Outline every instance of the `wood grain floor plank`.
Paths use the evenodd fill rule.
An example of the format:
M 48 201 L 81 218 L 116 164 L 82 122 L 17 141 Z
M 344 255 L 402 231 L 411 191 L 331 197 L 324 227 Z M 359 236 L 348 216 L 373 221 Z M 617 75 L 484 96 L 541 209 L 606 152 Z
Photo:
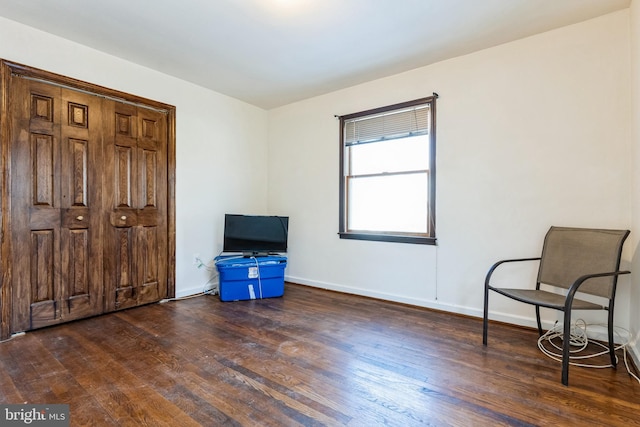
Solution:
M 497 323 L 491 323 L 488 348 L 481 345 L 481 320 L 414 307 L 287 284 L 284 298 L 224 303 L 210 296 L 141 307 L 35 331 L 0 345 L 0 403 L 40 402 L 70 404 L 73 425 L 288 426 L 500 426 L 567 425 L 640 426 L 640 385 L 627 375 L 622 364 L 615 369 L 570 368 L 570 388 L 560 384 L 560 365 L 538 351 L 536 331 Z
M 49 345 L 57 359 L 67 366 L 69 372 L 98 402 L 112 417 L 115 425 L 163 425 L 172 426 L 175 420 L 182 422 L 182 425 L 198 425 L 188 416 L 177 409 L 173 404 L 157 394 L 150 388 L 146 382 L 141 381 L 124 366 L 113 358 L 113 354 L 104 350 L 100 342 L 86 339 L 77 331 L 82 328 L 82 322 L 59 327 L 64 331 L 63 339 L 52 340 Z M 172 412 L 171 417 L 153 408 L 163 407 Z M 129 350 L 127 357 L 131 354 Z
M 229 376 L 228 381 L 233 381 L 237 384 L 234 388 L 238 388 L 241 384 L 259 391 L 269 397 L 279 396 L 279 399 L 269 399 L 270 405 L 274 402 L 282 403 L 282 410 L 286 412 L 287 407 L 294 411 L 289 411 L 293 417 L 301 420 L 302 425 L 309 425 L 315 419 L 325 419 L 323 413 L 316 410 L 313 406 L 319 406 L 317 400 L 305 399 L 299 395 L 291 395 L 288 382 L 285 386 L 280 386 L 276 383 L 267 379 L 260 374 L 244 368 L 238 364 L 239 357 L 243 356 L 235 351 L 231 353 L 218 352 L 210 356 L 201 354 L 201 349 L 222 347 L 232 349 L 228 340 L 214 340 L 215 333 L 207 323 L 200 321 L 191 332 L 198 333 L 196 329 L 203 328 L 199 333 L 202 337 L 200 349 L 186 348 L 174 348 L 174 352 L 183 356 L 193 356 L 202 361 L 206 359 L 208 363 L 215 362 L 226 369 L 225 375 Z M 262 408 L 262 415 L 268 414 L 271 408 Z M 305 420 L 305 413 L 313 413 L 313 418 Z M 254 363 L 258 364 L 265 361 L 261 355 Z M 131 311 L 126 314 L 136 315 L 136 311 Z M 222 374 L 221 372 L 214 372 L 219 378 Z M 156 330 L 151 330 L 151 335 L 155 334 Z M 180 336 L 176 336 L 174 340 L 179 340 Z M 197 375 L 203 375 L 200 370 Z M 246 358 L 241 361 L 246 363 Z M 327 420 L 332 418 L 327 416 Z M 227 334 L 223 335 L 228 338 Z
M 210 389 L 207 395 L 212 399 L 212 403 L 219 409 L 225 422 L 233 420 L 246 424 L 257 421 L 251 418 L 254 414 L 260 417 L 260 421 L 266 425 L 272 407 L 259 401 L 253 403 L 252 411 L 245 410 L 241 404 L 242 400 L 238 394 L 238 389 L 243 387 L 246 382 L 238 380 L 235 372 L 231 372 L 213 358 L 206 360 L 206 356 L 197 356 L 199 348 L 184 348 L 177 344 L 170 344 L 172 351 L 168 354 L 163 354 L 162 345 L 153 342 L 153 336 L 146 333 L 142 330 L 137 330 L 135 334 L 125 334 L 131 329 L 125 321 L 119 326 L 115 325 L 119 316 L 113 316 L 109 328 L 114 332 L 109 339 L 103 341 L 102 345 L 108 346 L 110 353 L 120 355 L 125 354 L 126 350 L 135 346 L 144 350 L 145 353 L 153 355 L 154 362 L 163 365 L 165 369 L 160 377 L 170 374 L 179 376 L 181 382 L 186 382 L 189 387 L 207 388 L 205 378 L 212 384 L 221 381 L 235 383 L 233 387 Z M 141 379 L 149 382 L 161 392 L 165 390 L 173 390 L 165 384 L 158 384 L 159 378 L 157 374 L 152 374 L 146 365 L 147 359 L 136 359 L 128 362 L 127 366 Z M 168 341 L 171 336 L 164 334 L 161 341 Z M 194 363 L 189 360 L 194 356 L 199 363 Z M 179 342 L 182 337 L 176 336 L 173 341 Z M 274 419 L 273 425 L 279 425 Z

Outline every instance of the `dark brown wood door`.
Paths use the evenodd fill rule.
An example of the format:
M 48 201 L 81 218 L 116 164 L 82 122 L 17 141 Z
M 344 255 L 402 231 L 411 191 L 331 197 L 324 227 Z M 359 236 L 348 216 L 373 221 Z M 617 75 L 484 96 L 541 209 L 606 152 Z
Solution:
M 0 339 L 7 339 L 10 334 L 152 302 L 175 295 L 175 107 L 165 104 L 0 59 L 0 236 Z
M 103 215 L 99 158 L 102 154 L 102 100 L 98 97 L 40 82 L 14 77 L 10 90 L 11 164 L 11 228 L 13 288 L 12 297 L 13 331 L 28 330 L 103 312 L 102 251 L 101 244 Z
M 167 125 L 166 114 L 137 106 L 111 101 L 104 111 L 107 124 L 105 135 L 105 177 L 103 194 L 109 217 L 105 232 L 105 262 L 106 310 L 111 311 L 156 301 L 167 296 L 167 275 L 166 271 L 168 247 L 167 218 Z

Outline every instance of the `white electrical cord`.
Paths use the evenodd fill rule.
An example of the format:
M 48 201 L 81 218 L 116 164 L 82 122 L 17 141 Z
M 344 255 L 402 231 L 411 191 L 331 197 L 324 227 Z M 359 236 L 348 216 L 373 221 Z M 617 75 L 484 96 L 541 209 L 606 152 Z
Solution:
M 255 256 L 251 257 L 254 261 L 255 261 L 257 270 L 257 276 L 259 289 L 260 299 L 263 299 L 262 284 L 261 285 L 260 269 L 259 262 Z
M 4 343 L 12 340 L 18 337 L 24 336 L 26 334 L 23 330 L 22 332 L 13 333 L 10 337 L 4 340 L 0 340 L 0 343 Z
M 218 287 L 214 286 L 213 288 L 207 289 L 206 286 L 211 282 L 219 276 L 216 275 L 208 280 L 203 286 L 203 291 L 199 293 L 185 296 L 183 297 L 179 297 L 163 299 L 158 303 L 164 303 L 168 302 L 185 300 L 189 299 L 203 296 L 208 295 L 217 295 L 218 291 Z
M 164 299 L 158 302 L 163 303 L 184 300 L 207 295 L 217 295 L 219 286 L 217 283 L 211 288 L 207 288 L 207 284 L 208 285 L 218 278 L 218 274 L 216 273 L 216 269 L 209 265 L 204 263 L 199 257 L 195 258 L 197 268 L 199 269 L 203 267 L 209 272 L 215 273 L 203 284 L 203 290 L 199 293 L 182 297 L 170 298 Z
M 608 346 L 597 341 L 589 340 L 587 334 L 587 327 L 589 326 L 583 319 L 578 319 L 571 327 L 570 338 L 570 345 L 575 348 L 570 349 L 570 359 L 569 364 L 580 367 L 599 368 L 608 368 L 613 366 L 611 364 L 605 365 L 599 365 L 575 362 L 604 355 L 608 355 L 609 351 Z M 541 336 L 538 340 L 538 346 L 542 353 L 546 355 L 555 361 L 562 362 L 562 347 L 553 340 L 558 339 L 563 340 L 563 326 L 556 322 L 554 327 Z M 622 349 L 623 353 L 625 366 L 630 376 L 640 383 L 640 378 L 633 373 L 628 363 L 627 358 L 626 349 L 629 344 L 630 334 L 628 330 L 615 326 L 614 331 L 615 335 L 623 342 L 615 347 L 616 351 Z M 589 343 L 591 343 L 604 349 L 598 352 L 583 355 L 579 355 L 580 352 L 584 351 Z M 623 331 L 627 337 L 622 337 L 619 331 Z M 606 327 L 606 325 L 591 325 L 594 326 L 602 326 Z M 619 360 L 616 355 L 616 362 Z

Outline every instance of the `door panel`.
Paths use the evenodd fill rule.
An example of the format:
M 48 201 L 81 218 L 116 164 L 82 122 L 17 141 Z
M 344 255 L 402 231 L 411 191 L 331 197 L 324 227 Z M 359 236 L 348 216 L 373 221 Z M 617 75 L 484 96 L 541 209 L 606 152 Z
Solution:
M 33 177 L 34 193 L 33 206 L 45 206 L 51 208 L 55 207 L 53 198 L 54 194 L 53 187 L 54 183 L 53 179 L 54 175 L 54 157 L 57 157 L 57 147 L 55 147 L 54 136 L 50 135 L 35 133 L 32 131 L 31 135 L 32 147 L 31 149 L 33 157 L 31 176 Z
M 106 258 L 105 281 L 107 288 L 105 307 L 109 311 L 157 301 L 167 294 L 167 276 L 166 272 L 168 243 L 167 230 L 167 159 L 166 116 L 162 113 L 114 101 L 106 110 L 105 117 L 109 120 L 105 148 L 105 164 L 111 172 L 105 178 L 104 194 L 111 210 L 106 232 L 107 238 L 105 245 L 109 247 Z
M 142 288 L 139 299 L 140 303 L 154 301 L 166 294 L 166 269 L 159 267 L 167 264 L 167 181 L 166 170 L 167 158 L 166 121 L 163 114 L 153 111 L 140 109 L 138 114 L 139 120 L 138 157 L 138 175 L 139 179 L 137 204 L 138 210 L 138 236 L 139 248 L 138 257 L 140 261 L 138 274 L 141 279 Z
M 59 264 L 59 215 L 56 198 L 59 194 L 59 184 L 55 177 L 55 165 L 59 160 L 59 111 L 60 89 L 47 85 L 31 83 L 22 79 L 15 79 L 10 95 L 14 107 L 10 120 L 12 138 L 11 143 L 11 175 L 20 178 L 11 180 L 12 253 L 13 283 L 13 325 L 15 332 L 54 323 L 60 319 L 59 304 L 59 279 L 54 267 Z
M 29 257 L 30 261 L 30 300 L 29 328 L 35 328 L 48 325 L 54 323 L 60 318 L 60 314 L 58 310 L 59 289 L 54 268 L 56 261 L 56 238 L 54 230 L 38 230 L 31 232 L 30 251 Z
M 109 223 L 105 227 L 105 284 L 106 288 L 105 299 L 105 310 L 110 311 L 132 307 L 137 304 L 136 286 L 137 280 L 134 269 L 135 229 L 137 222 L 134 206 L 135 188 L 132 184 L 136 173 L 135 167 L 136 133 L 136 106 L 113 102 L 109 102 L 102 111 L 105 122 L 105 138 L 104 155 L 105 161 L 103 193 L 105 197 L 105 207 L 109 212 Z
M 88 172 L 87 168 L 88 156 L 88 148 L 89 142 L 85 140 L 70 138 L 67 141 L 68 145 L 67 149 L 70 154 L 69 165 L 70 178 L 69 181 L 70 187 L 68 190 L 72 206 L 86 207 L 88 205 L 87 194 L 88 187 L 87 176 Z
M 138 301 L 141 303 L 156 301 L 161 298 L 163 288 L 160 285 L 162 277 L 161 277 L 158 263 L 160 258 L 158 228 L 157 226 L 143 226 L 138 228 L 138 247 L 139 273 L 141 280 L 141 287 Z
M 109 271 L 112 282 L 107 282 L 108 287 L 110 284 L 115 290 L 115 299 L 110 299 L 104 302 L 106 303 L 109 311 L 120 309 L 128 308 L 136 305 L 136 279 L 133 264 L 134 259 L 133 254 L 134 246 L 134 228 L 130 226 L 125 227 L 115 227 L 112 231 L 113 246 L 114 252 L 111 252 L 109 257 L 115 261 L 114 269 Z M 108 292 L 107 296 L 112 293 Z
M 100 241 L 101 196 L 95 185 L 100 182 L 97 160 L 101 149 L 101 100 L 96 97 L 38 82 L 15 78 L 11 92 L 12 102 L 27 99 L 12 115 L 12 175 L 21 178 L 12 180 L 12 221 L 13 266 L 20 274 L 13 278 L 14 331 L 36 328 L 102 312 L 102 267 Z
M 132 207 L 132 188 L 131 184 L 135 171 L 133 163 L 134 150 L 131 146 L 116 145 L 115 146 L 115 158 L 116 156 L 114 175 L 114 188 L 116 192 L 115 197 L 117 207 Z M 117 141 L 122 145 L 123 141 Z
M 102 199 L 101 192 L 102 174 L 99 166 L 102 153 L 102 106 L 104 101 L 96 96 L 83 94 L 74 90 L 62 89 L 61 126 L 62 153 L 61 160 L 61 276 L 63 283 L 62 299 L 64 303 L 61 308 L 64 321 L 101 313 L 103 309 L 102 252 L 102 230 L 101 225 L 105 217 L 102 211 Z

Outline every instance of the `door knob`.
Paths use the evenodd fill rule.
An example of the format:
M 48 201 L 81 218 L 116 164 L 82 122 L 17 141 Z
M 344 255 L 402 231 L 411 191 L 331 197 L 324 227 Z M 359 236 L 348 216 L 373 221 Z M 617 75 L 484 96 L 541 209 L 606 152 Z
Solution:
M 81 221 L 85 218 L 81 215 L 79 216 L 78 216 L 75 218 L 79 221 Z
M 126 220 L 127 217 L 124 215 L 119 218 L 122 220 Z

